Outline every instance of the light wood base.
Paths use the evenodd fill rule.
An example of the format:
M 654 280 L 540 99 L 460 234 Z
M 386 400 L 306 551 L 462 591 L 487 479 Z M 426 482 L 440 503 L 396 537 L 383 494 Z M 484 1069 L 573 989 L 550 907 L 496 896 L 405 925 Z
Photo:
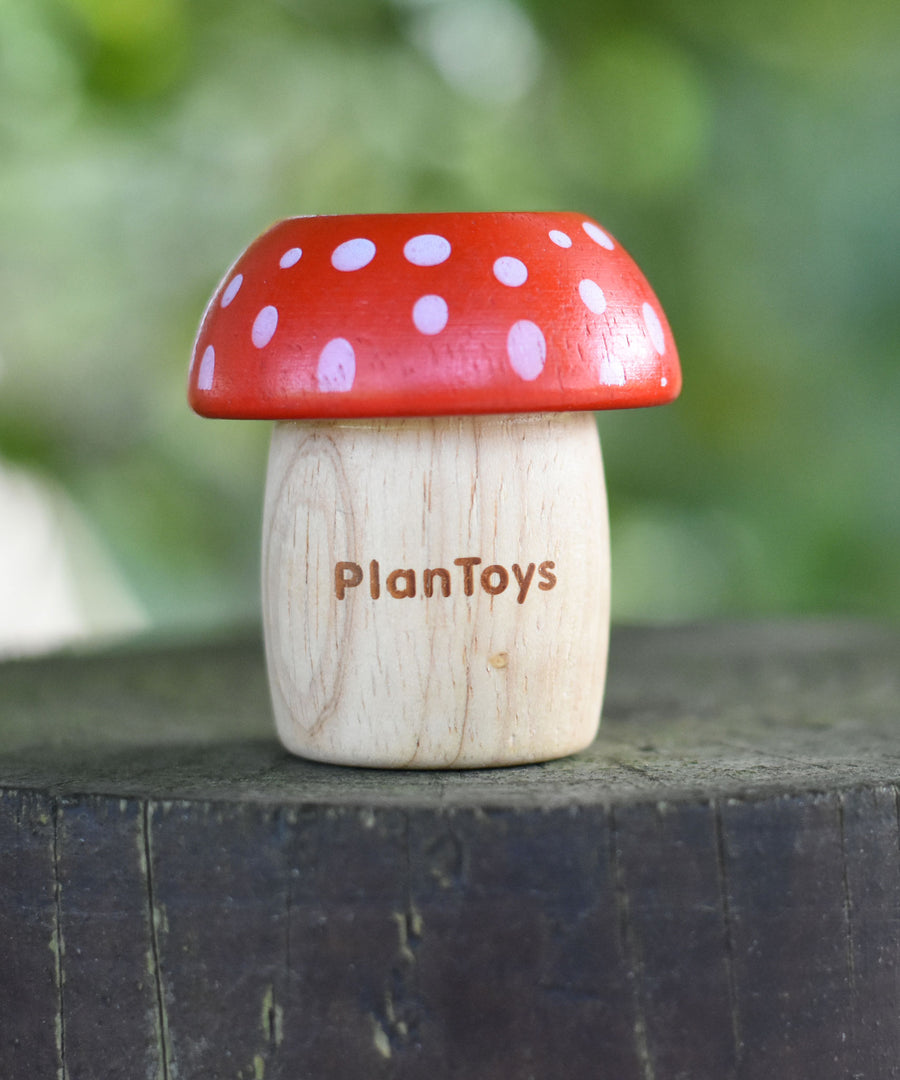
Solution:
M 276 423 L 270 452 L 263 534 L 263 608 L 270 686 L 278 732 L 288 750 L 309 758 L 337 763 L 384 767 L 451 768 L 508 765 L 555 758 L 585 748 L 595 737 L 604 687 L 609 618 L 609 550 L 605 487 L 595 419 L 591 413 Z

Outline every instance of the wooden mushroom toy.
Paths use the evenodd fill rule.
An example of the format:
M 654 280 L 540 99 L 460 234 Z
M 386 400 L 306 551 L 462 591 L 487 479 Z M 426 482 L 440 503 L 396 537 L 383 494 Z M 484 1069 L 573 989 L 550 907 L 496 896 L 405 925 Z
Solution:
M 597 733 L 604 685 L 609 621 L 609 551 L 605 488 L 594 410 L 666 403 L 678 395 L 681 379 L 675 345 L 658 301 L 633 261 L 594 221 L 573 213 L 451 213 L 303 217 L 280 222 L 252 244 L 225 276 L 206 311 L 196 342 L 189 380 L 189 403 L 205 417 L 274 419 L 264 511 L 262 594 L 267 660 L 274 713 L 281 740 L 293 753 L 328 762 L 383 767 L 452 768 L 517 764 L 556 758 L 585 748 Z

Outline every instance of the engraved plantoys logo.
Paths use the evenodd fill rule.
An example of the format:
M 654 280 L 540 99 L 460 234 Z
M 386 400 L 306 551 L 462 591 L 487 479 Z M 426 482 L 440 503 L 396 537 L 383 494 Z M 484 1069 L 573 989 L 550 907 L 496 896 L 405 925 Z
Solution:
M 398 599 L 411 598 L 420 595 L 429 598 L 436 596 L 450 597 L 455 590 L 468 597 L 474 596 L 477 583 L 483 591 L 492 596 L 500 595 L 510 587 L 517 590 L 517 602 L 523 605 L 537 576 L 537 588 L 544 592 L 552 590 L 557 584 L 556 563 L 548 559 L 538 564 L 531 562 L 524 568 L 517 563 L 512 564 L 511 571 L 501 564 L 490 564 L 477 571 L 483 560 L 475 555 L 453 559 L 453 566 L 458 569 L 453 573 L 445 567 L 426 568 L 418 576 L 414 569 L 401 568 L 390 571 L 384 579 L 384 590 L 388 596 Z M 337 600 L 345 600 L 348 591 L 362 585 L 366 575 L 361 565 L 351 561 L 338 561 L 334 569 L 334 590 Z M 371 560 L 368 565 L 368 591 L 371 598 L 377 601 L 382 595 L 381 569 L 378 560 Z M 421 593 L 417 592 L 421 581 Z

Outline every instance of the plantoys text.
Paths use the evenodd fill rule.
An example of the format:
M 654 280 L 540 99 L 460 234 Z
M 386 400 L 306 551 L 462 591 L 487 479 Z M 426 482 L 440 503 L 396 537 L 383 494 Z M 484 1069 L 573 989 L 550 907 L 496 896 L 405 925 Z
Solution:
M 465 596 L 473 596 L 477 581 L 485 592 L 492 596 L 502 594 L 513 580 L 518 591 L 517 602 L 523 604 L 537 572 L 537 588 L 543 591 L 553 590 L 558 578 L 553 572 L 556 563 L 548 560 L 539 564 L 529 563 L 524 569 L 517 563 L 512 565 L 512 576 L 504 565 L 491 564 L 476 572 L 475 568 L 481 565 L 482 558 L 471 556 L 455 559 L 452 564 L 459 569 L 455 580 Z M 416 571 L 412 569 L 394 569 L 384 579 L 385 592 L 390 596 L 399 599 L 416 597 L 418 583 Z M 363 568 L 355 562 L 342 561 L 335 563 L 334 576 L 335 597 L 339 600 L 345 599 L 347 590 L 361 586 L 364 576 Z M 421 577 L 422 595 L 428 599 L 437 593 L 444 597 L 450 597 L 453 587 L 453 576 L 448 569 L 441 567 L 423 569 Z M 382 594 L 381 572 L 378 560 L 371 560 L 368 567 L 369 593 L 372 599 L 379 599 Z

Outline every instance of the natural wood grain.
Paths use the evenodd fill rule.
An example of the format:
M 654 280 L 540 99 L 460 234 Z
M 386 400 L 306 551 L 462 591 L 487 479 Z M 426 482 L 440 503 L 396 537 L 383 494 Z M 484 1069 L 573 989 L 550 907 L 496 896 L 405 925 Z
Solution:
M 609 621 L 609 559 L 605 491 L 595 420 L 589 413 L 276 424 L 273 434 L 268 473 L 263 546 L 263 606 L 272 697 L 279 733 L 287 748 L 306 757 L 338 763 L 390 767 L 478 767 L 545 760 L 581 750 L 593 740 L 600 717 Z
M 862 623 L 809 623 L 614 630 L 604 723 L 593 746 L 570 759 L 519 768 L 449 772 L 358 770 L 303 761 L 281 749 L 271 727 L 263 655 L 258 640 L 16 662 L 0 668 L 0 1077 L 11 1080 L 40 1076 L 289 1078 L 527 1080 L 531 1077 L 601 1080 L 882 1078 L 900 1077 L 900 829 L 900 634 Z

